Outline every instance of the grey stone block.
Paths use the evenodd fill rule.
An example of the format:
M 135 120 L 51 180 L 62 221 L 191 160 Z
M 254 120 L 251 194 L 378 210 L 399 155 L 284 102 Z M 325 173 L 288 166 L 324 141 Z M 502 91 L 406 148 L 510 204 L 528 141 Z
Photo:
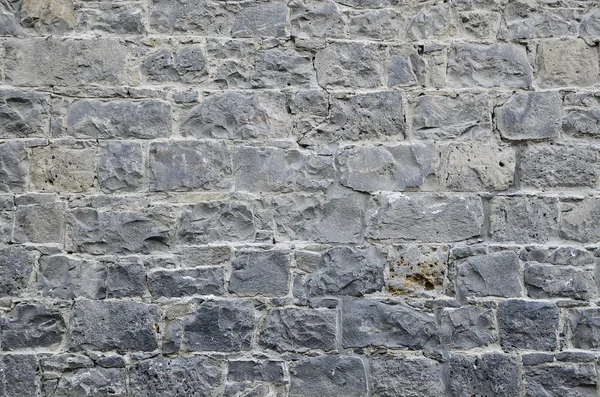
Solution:
M 153 82 L 169 82 L 198 83 L 202 82 L 208 78 L 207 61 L 204 47 L 200 45 L 187 45 L 181 47 L 175 51 L 171 51 L 166 48 L 159 49 L 151 53 L 145 57 L 141 64 L 141 71 L 148 81 Z
M 286 3 L 280 2 L 270 2 L 266 1 L 257 3 L 247 3 L 243 5 L 241 10 L 233 17 L 232 26 L 232 37 L 282 37 L 286 36 L 286 29 L 287 7 Z
M 301 52 L 291 48 L 271 48 L 269 49 L 263 49 L 257 52 L 253 71 L 250 78 L 252 88 L 278 88 L 299 87 L 308 88 L 316 85 L 316 76 L 313 66 L 311 52 Z
M 557 349 L 557 333 L 559 325 L 559 310 L 555 304 L 543 302 L 516 300 L 507 300 L 499 303 L 497 316 L 500 332 L 500 344 L 505 351 L 511 351 L 524 349 L 533 350 L 551 351 Z
M 100 143 L 98 158 L 98 177 L 100 189 L 104 192 L 108 193 L 117 192 L 133 192 L 142 190 L 144 181 L 144 162 L 142 148 L 140 143 L 128 141 L 110 141 Z
M 517 92 L 510 97 L 506 102 L 495 110 L 496 125 L 503 137 L 510 140 L 526 140 L 528 139 L 537 140 L 557 138 L 561 125 L 561 100 L 559 94 L 552 92 Z
M 63 239 L 63 232 L 65 221 L 66 204 L 62 202 L 51 202 L 27 205 L 17 207 L 13 232 L 13 241 L 19 243 L 29 242 L 36 243 L 62 243 Z
M 28 156 L 23 143 L 15 141 L 9 141 L 0 144 L 0 192 L 21 192 L 25 190 L 27 186 L 28 166 Z
M 522 296 L 521 277 L 521 267 L 519 258 L 515 252 L 508 251 L 506 252 L 499 252 L 486 255 L 475 256 L 469 257 L 456 263 L 456 290 L 458 295 L 464 298 L 469 297 L 497 296 L 508 298 Z
M 465 350 L 479 348 L 488 346 L 498 340 L 498 334 L 495 328 L 494 312 L 490 309 L 485 309 L 474 306 L 464 306 L 456 309 L 446 309 L 441 313 L 440 327 L 442 342 L 444 345 L 451 349 Z
M 383 84 L 384 73 L 384 67 L 383 63 L 384 55 L 383 49 L 376 44 L 356 42 L 352 43 L 342 42 L 330 42 L 325 48 L 316 53 L 314 63 L 317 75 L 317 79 L 320 86 L 327 89 L 332 88 L 336 88 L 340 89 L 347 88 L 377 88 Z
M 41 137 L 46 136 L 48 129 L 49 118 L 50 98 L 47 94 L 29 91 L 9 90 L 0 90 L 0 137 L 5 138 L 20 138 Z
M 116 397 L 123 397 L 127 396 L 127 373 L 125 369 L 115 368 L 91 368 L 89 369 L 81 369 L 66 373 L 60 378 L 52 395 L 54 397 L 74 397 L 83 395 L 91 397 L 100 397 L 108 395 Z
M 490 220 L 490 227 L 493 241 L 513 241 L 517 243 L 530 243 L 535 242 L 544 243 L 557 237 L 558 231 L 558 216 L 557 199 L 549 197 L 519 196 L 502 196 L 491 199 Z
M 304 38 L 313 37 L 336 38 L 341 38 L 345 36 L 344 30 L 346 22 L 346 18 L 342 12 L 340 7 L 334 0 L 292 0 L 288 6 L 290 14 L 291 34 L 293 36 Z
M 445 390 L 443 381 L 442 368 L 441 364 L 431 359 L 423 357 L 407 356 L 389 356 L 375 357 L 370 360 L 370 376 L 373 395 L 380 397 L 422 397 L 438 395 L 443 395 Z
M 581 242 L 590 242 L 600 240 L 600 221 L 597 216 L 600 206 L 600 199 L 595 197 L 588 197 L 581 200 L 576 200 L 572 202 L 568 201 L 561 203 L 561 209 L 562 215 L 560 229 L 560 235 L 564 238 Z
M 225 274 L 223 268 L 214 268 L 209 268 L 178 269 L 166 270 L 157 270 L 148 273 L 148 287 L 153 297 L 156 298 L 164 297 L 168 298 L 175 297 L 183 297 L 193 295 L 220 295 L 224 294 L 224 290 Z
M 51 256 L 42 256 L 39 260 L 39 268 L 37 278 L 36 286 L 43 296 L 68 300 L 82 297 L 92 299 L 104 299 L 106 296 L 106 269 L 103 263 L 93 260 L 80 259 L 61 255 L 53 255 Z
M 571 336 L 570 341 L 574 348 L 589 350 L 596 350 L 600 349 L 600 335 L 599 331 L 600 317 L 600 309 L 590 308 L 588 309 L 573 309 L 569 311 L 568 317 L 568 321 L 571 331 Z
M 146 270 L 142 262 L 136 257 L 126 258 L 119 259 L 118 263 L 112 263 L 107 268 L 107 278 L 106 282 L 107 298 L 117 298 L 143 296 L 145 294 L 147 282 L 146 275 Z
M 232 262 L 232 268 L 229 283 L 229 292 L 233 293 L 239 296 L 253 296 L 257 295 L 268 296 L 282 296 L 287 295 L 289 289 L 290 269 L 291 261 L 289 252 L 281 250 L 258 251 L 246 250 L 242 250 L 237 252 Z
M 599 82 L 599 65 L 598 48 L 587 45 L 582 39 L 575 39 L 571 40 L 557 40 L 540 42 L 537 47 L 536 58 L 537 66 L 536 83 L 543 88 L 547 88 L 561 86 L 589 86 Z
M 229 35 L 231 32 L 232 14 L 224 3 L 216 1 L 204 1 L 200 3 L 188 0 L 158 0 L 153 2 L 150 11 L 150 27 L 155 30 L 161 33 L 181 34 L 186 33 L 210 36 L 216 36 Z
M 480 356 L 471 356 L 459 354 L 452 354 L 447 363 L 449 383 L 448 388 L 450 395 L 457 396 L 477 395 L 482 396 L 490 395 L 507 397 L 519 395 L 522 387 L 522 382 L 517 359 L 513 356 L 496 353 L 487 353 Z
M 557 298 L 570 298 L 582 300 L 588 300 L 598 296 L 598 288 L 591 270 L 579 269 L 568 267 L 552 265 L 546 265 L 533 262 L 525 264 L 524 280 L 529 296 L 534 299 Z
M 263 360 L 259 361 L 241 360 L 228 360 L 227 381 L 244 382 L 271 382 L 281 384 L 285 382 L 285 372 L 284 363 L 281 361 L 271 361 Z
M 66 325 L 63 316 L 60 311 L 56 308 L 39 303 L 28 303 L 24 302 L 18 304 L 9 312 L 0 318 L 0 343 L 3 351 L 12 351 L 24 349 L 30 349 L 43 348 L 50 349 L 57 348 L 62 341 L 66 331 Z
M 591 397 L 596 395 L 597 379 L 596 369 L 593 363 L 568 363 L 564 364 L 550 364 L 526 367 L 524 375 L 525 391 L 525 396 L 546 396 L 553 397 L 566 396 Z
M 295 362 L 290 365 L 290 375 L 291 381 L 289 395 L 291 397 L 332 397 L 336 396 L 357 397 L 367 397 L 367 381 L 363 362 L 359 357 L 355 357 L 342 355 L 333 355 L 331 356 L 324 356 L 305 358 Z M 331 370 L 335 367 L 335 371 Z
M 28 252 L 24 247 L 14 246 L 0 247 L 0 297 L 13 296 L 19 296 L 27 290 L 28 285 L 33 268 L 34 261 Z
M 1 357 L 0 365 L 4 377 L 0 383 L 0 393 L 5 396 L 9 397 L 26 396 L 39 396 L 40 384 L 37 374 L 38 368 L 38 362 L 35 354 L 8 354 Z

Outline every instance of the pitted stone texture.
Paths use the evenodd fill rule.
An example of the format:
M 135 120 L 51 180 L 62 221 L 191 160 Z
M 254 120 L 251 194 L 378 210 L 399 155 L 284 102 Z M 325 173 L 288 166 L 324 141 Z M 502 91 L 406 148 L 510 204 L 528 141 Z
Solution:
M 292 196 L 284 195 L 274 197 L 271 204 L 274 213 L 273 218 L 277 232 L 284 238 L 292 240 L 305 240 L 326 243 L 355 243 L 360 240 L 362 232 L 362 221 L 365 211 L 365 201 L 363 196 L 355 193 L 319 195 L 300 194 Z
M 158 270 L 148 273 L 148 287 L 153 297 L 157 298 L 164 297 L 168 298 L 175 297 L 183 297 L 193 295 L 223 295 L 225 274 L 223 268 L 197 268 L 195 269 L 188 269 Z
M 7 90 L 0 90 L 0 137 L 5 138 L 19 138 L 42 137 L 47 134 L 50 102 L 47 94 L 40 93 L 29 91 Z
M 19 303 L 9 312 L 0 318 L 0 344 L 3 351 L 11 351 L 23 349 L 32 349 L 41 348 L 52 349 L 57 347 L 62 342 L 66 329 L 65 321 L 60 311 L 56 308 L 42 304 L 30 303 Z
M 497 396 L 506 397 L 520 395 L 522 384 L 518 361 L 514 356 L 495 353 L 485 353 L 480 356 L 472 356 L 460 354 L 451 354 L 447 364 L 449 383 L 448 388 L 451 396 L 481 395 L 479 396 Z
M 549 364 L 537 366 L 529 366 L 525 368 L 524 378 L 525 392 L 527 396 L 545 396 L 552 397 L 567 396 L 590 397 L 596 396 L 597 378 L 596 370 L 593 363 L 567 363 L 563 364 Z
M 483 221 L 483 209 L 481 201 L 478 197 L 464 196 L 456 196 L 444 197 L 432 195 L 379 194 L 372 197 L 367 215 L 367 238 L 379 240 L 400 240 L 426 242 L 446 242 L 459 241 L 480 235 Z
M 408 36 L 413 40 L 438 40 L 451 37 L 457 32 L 457 23 L 449 3 L 443 3 L 445 4 L 427 5 L 423 6 L 411 19 L 407 27 Z
M 597 139 L 600 135 L 600 93 L 567 93 L 564 98 L 564 105 L 562 123 L 562 130 L 570 136 L 578 138 L 592 138 Z
M 348 31 L 351 37 L 356 39 L 373 40 L 394 40 L 404 37 L 406 28 L 408 24 L 408 16 L 393 9 L 382 9 L 380 10 L 368 10 L 357 12 L 351 12 L 348 16 Z
M 549 197 L 507 196 L 492 198 L 490 213 L 491 223 L 490 227 L 493 241 L 513 241 L 517 243 L 528 243 L 537 242 L 544 243 L 557 237 L 558 231 L 558 216 L 557 199 Z
M 141 67 L 141 71 L 148 81 L 153 82 L 171 82 L 194 83 L 200 83 L 208 78 L 207 61 L 204 47 L 199 45 L 187 45 L 180 48 L 176 51 L 171 52 L 170 50 L 165 48 L 159 49 L 147 55 L 142 62 Z
M 97 210 L 89 208 L 74 209 L 68 213 L 68 246 L 75 250 L 92 254 L 104 254 L 108 253 L 123 254 L 140 254 L 168 250 L 172 241 L 172 223 L 169 214 L 164 214 L 159 210 L 151 209 L 139 212 L 131 211 Z
M 571 332 L 570 341 L 574 348 L 589 350 L 600 350 L 600 321 L 600 309 L 591 308 L 589 309 L 573 309 L 569 311 L 568 318 L 568 322 Z
M 540 42 L 537 48 L 537 65 L 536 82 L 540 87 L 545 88 L 568 86 L 589 86 L 599 82 L 599 65 L 598 48 L 589 46 L 584 41 L 579 39 L 573 40 L 556 40 Z
M 5 71 L 6 81 L 14 85 L 27 86 L 47 85 L 66 86 L 74 86 L 90 84 L 127 84 L 130 80 L 126 73 L 126 64 L 128 53 L 126 45 L 117 39 L 105 38 L 81 39 L 62 39 L 50 37 L 48 38 L 35 38 L 23 40 L 10 39 L 5 42 Z
M 92 368 L 90 369 L 80 369 L 64 374 L 59 380 L 54 391 L 51 395 L 54 397 L 74 397 L 83 395 L 93 397 L 101 397 L 107 395 L 118 397 L 127 397 L 127 373 L 125 369 L 117 368 Z
M 573 37 L 577 35 L 578 25 L 577 20 L 580 18 L 581 10 L 576 9 L 546 8 L 536 2 L 516 1 L 514 2 L 508 2 L 504 11 L 504 22 L 499 37 L 504 40 L 517 39 L 529 39 L 542 38 L 563 37 L 568 36 Z
M 389 264 L 389 274 L 386 278 L 386 283 L 388 292 L 395 295 L 415 295 L 434 296 L 442 293 L 448 265 L 449 253 L 449 247 L 444 245 L 440 246 L 416 245 L 403 245 L 390 249 L 388 260 Z
M 24 146 L 21 142 L 10 141 L 0 144 L 0 192 L 21 192 L 25 190 L 27 185 L 28 167 L 28 156 Z
M 540 264 L 533 262 L 525 264 L 524 280 L 529 296 L 536 299 L 555 298 L 563 297 L 584 300 L 592 299 L 598 295 L 598 289 L 592 271 L 561 266 Z
M 282 296 L 287 295 L 290 276 L 290 263 L 291 261 L 289 252 L 281 250 L 258 251 L 246 250 L 242 250 L 237 252 L 232 262 L 232 266 L 231 275 L 229 281 L 229 292 L 233 293 L 239 296 L 253 296 L 257 295 L 268 296 Z
M 498 12 L 483 10 L 473 10 L 471 11 L 460 12 L 458 16 L 460 23 L 459 28 L 464 35 L 473 39 L 495 39 L 500 28 L 501 22 L 501 14 Z
M 366 249 L 355 249 L 347 247 L 336 247 L 323 252 L 314 265 L 309 268 L 302 266 L 301 270 L 307 271 L 306 275 L 295 276 L 294 295 L 298 297 L 307 297 L 332 295 L 359 296 L 380 291 L 384 285 L 384 270 L 386 259 L 385 252 L 373 247 Z
M 17 296 L 23 293 L 27 288 L 32 271 L 34 262 L 33 259 L 25 248 L 17 246 L 8 246 L 0 248 L 0 297 L 11 296 Z
M 32 354 L 10 354 L 3 355 L 0 361 L 0 368 L 2 375 L 0 382 L 0 394 L 7 397 L 28 396 L 37 396 L 39 392 L 39 382 L 37 374 L 38 368 L 38 364 L 36 356 Z
M 149 174 L 150 190 L 156 191 L 175 190 L 189 190 L 196 189 L 211 190 L 228 189 L 232 184 L 231 174 L 232 170 L 232 163 L 230 150 L 224 142 L 203 142 L 185 141 L 153 142 L 150 147 Z
M 456 290 L 458 295 L 465 298 L 470 297 L 497 296 L 508 298 L 522 296 L 522 289 L 520 279 L 521 266 L 517 254 L 510 251 L 493 253 L 486 255 L 469 257 L 461 261 L 456 264 Z
M 95 190 L 97 183 L 97 172 L 96 165 L 97 145 L 88 141 L 57 141 L 49 145 L 33 148 L 30 160 L 31 186 L 36 190 L 40 191 L 81 193 Z
M 362 360 L 358 357 L 338 355 L 305 358 L 290 364 L 290 375 L 291 381 L 289 395 L 291 397 L 335 397 L 339 396 L 354 397 L 367 397 L 367 381 Z
M 380 397 L 421 397 L 437 395 L 443 395 L 444 391 L 444 386 L 442 374 L 442 366 L 437 362 L 431 359 L 423 357 L 414 357 L 408 356 L 389 356 L 375 357 L 370 360 L 370 376 L 372 387 L 373 395 Z
M 272 48 L 270 49 L 263 49 L 257 52 L 254 70 L 251 75 L 251 84 L 253 88 L 279 88 L 300 87 L 308 88 L 312 86 L 316 86 L 316 76 L 313 66 L 311 52 L 298 51 L 292 48 Z
M 524 47 L 519 45 L 499 43 L 491 44 L 454 44 L 450 50 L 448 64 L 448 82 L 453 87 L 507 87 L 511 88 L 524 87 L 530 87 L 533 79 L 533 69 L 529 61 Z
M 151 351 L 158 348 L 158 339 L 157 328 L 160 321 L 160 313 L 157 306 L 135 302 L 115 301 L 105 301 L 79 300 L 74 306 L 69 325 L 68 342 L 68 347 L 70 351 L 93 350 L 107 351 L 114 350 L 125 352 L 134 351 Z
M 149 139 L 171 136 L 172 120 L 171 107 L 167 103 L 158 101 L 140 101 L 118 100 L 105 101 L 83 100 L 77 100 L 68 109 L 65 120 L 67 128 L 67 134 L 76 138 L 125 139 Z
M 437 159 L 434 145 L 428 144 L 411 144 L 409 145 L 383 146 L 357 146 L 346 149 L 338 156 L 338 160 L 341 176 L 341 183 L 355 190 L 370 192 L 381 190 L 393 191 L 416 187 L 420 187 L 428 176 L 434 173 Z
M 136 363 L 130 368 L 130 389 L 132 397 L 160 396 L 169 397 L 197 397 L 213 395 L 221 384 L 222 373 L 222 366 L 216 359 L 198 356 L 176 358 L 158 357 Z
M 314 63 L 317 75 L 317 79 L 320 86 L 327 89 L 332 88 L 337 88 L 341 89 L 346 88 L 375 88 L 383 85 L 384 71 L 384 48 L 377 44 L 356 42 L 352 43 L 344 42 L 329 42 L 325 48 L 316 53 Z
M 571 240 L 582 242 L 590 242 L 600 240 L 600 222 L 598 215 L 600 212 L 600 198 L 594 197 L 588 197 L 580 200 L 561 202 L 562 221 L 560 227 L 560 231 L 561 237 Z
M 411 350 L 433 349 L 439 346 L 440 340 L 439 330 L 433 315 L 412 307 L 405 303 L 399 302 L 388 302 L 370 299 L 354 300 L 343 300 L 342 311 L 342 344 L 344 348 L 373 346 L 374 347 L 407 348 Z
M 69 257 L 61 255 L 54 255 L 52 256 L 42 256 L 39 260 L 39 274 L 37 278 L 36 286 L 43 296 L 64 299 L 73 299 L 82 297 L 92 299 L 102 299 L 106 297 L 106 269 L 104 264 L 94 260 L 88 260 Z
M 479 94 L 462 93 L 454 97 L 438 95 L 425 95 L 417 97 L 411 104 L 412 116 L 412 124 L 417 138 L 442 140 L 451 139 L 481 139 L 491 135 L 491 112 L 488 96 Z
M 14 227 L 12 241 L 19 243 L 29 242 L 34 243 L 63 243 L 63 232 L 65 221 L 66 203 L 55 201 L 57 202 L 41 202 L 37 204 L 23 205 L 18 206 L 16 210 Z
M 286 36 L 286 28 L 287 8 L 285 2 L 266 1 L 257 3 L 247 3 L 241 6 L 241 10 L 234 17 L 232 23 L 232 37 L 282 37 Z
M 221 89 L 244 88 L 251 88 L 250 77 L 254 71 L 255 59 L 259 46 L 255 40 L 251 39 L 227 39 L 207 38 L 206 44 L 209 67 L 213 67 L 214 73 L 211 77 L 212 84 Z
M 447 189 L 459 191 L 504 190 L 512 186 L 516 167 L 515 150 L 508 145 L 476 143 L 466 143 L 462 144 L 452 144 L 442 149 L 441 158 L 441 173 L 440 177 Z
M 442 338 L 443 345 L 451 349 L 456 349 L 465 350 L 488 346 L 492 343 L 497 342 L 498 337 L 495 325 L 494 312 L 490 309 L 485 309 L 474 306 L 464 306 L 457 309 L 447 309 L 442 312 L 440 329 Z
M 346 22 L 346 18 L 342 12 L 340 6 L 334 0 L 293 0 L 288 5 L 290 12 L 291 34 L 293 36 L 304 38 L 312 37 L 341 38 L 345 36 L 344 30 Z
M 515 300 L 507 300 L 500 302 L 497 315 L 500 332 L 500 344 L 505 351 L 512 351 L 524 349 L 533 350 L 551 351 L 557 349 L 557 333 L 559 325 L 559 310 L 556 305 L 551 303 L 531 301 Z
M 233 159 L 233 165 L 236 190 L 243 190 L 253 192 L 265 192 L 269 191 L 285 193 L 298 190 L 303 191 L 319 191 L 326 190 L 334 181 L 334 171 L 333 160 L 331 156 L 321 156 L 309 151 L 268 147 L 241 146 L 236 149 Z
M 195 313 L 186 317 L 183 322 L 184 342 L 189 351 L 208 351 L 231 352 L 249 350 L 254 327 L 254 310 L 251 304 L 247 302 L 219 301 L 206 301 L 199 306 Z
M 336 310 L 323 309 L 319 310 L 290 308 L 280 308 L 269 311 L 260 334 L 259 344 L 267 348 L 281 352 L 286 351 L 304 351 L 316 349 L 327 351 L 333 351 L 337 348 L 336 335 Z
M 144 175 L 145 171 L 144 167 L 143 148 L 141 144 L 137 142 L 127 141 L 109 141 L 100 143 L 98 151 L 98 177 L 100 189 L 105 193 L 118 192 L 135 192 L 143 189 Z
M 285 95 L 281 93 L 265 91 L 266 92 L 247 93 L 228 91 L 221 93 L 214 93 L 205 98 L 200 105 L 196 106 L 182 116 L 180 127 L 181 134 L 185 137 L 231 139 L 272 138 L 285 138 L 291 133 L 291 120 L 287 112 Z
M 510 140 L 524 140 L 531 139 L 536 140 L 557 138 L 561 125 L 561 100 L 557 93 L 551 92 L 518 92 L 509 98 L 507 102 L 495 109 L 496 125 L 503 137 Z
M 204 1 L 200 3 L 188 0 L 158 0 L 153 2 L 150 11 L 150 27 L 160 33 L 180 34 L 185 33 L 212 36 L 221 36 L 230 34 L 233 15 L 228 7 L 221 2 L 215 1 Z

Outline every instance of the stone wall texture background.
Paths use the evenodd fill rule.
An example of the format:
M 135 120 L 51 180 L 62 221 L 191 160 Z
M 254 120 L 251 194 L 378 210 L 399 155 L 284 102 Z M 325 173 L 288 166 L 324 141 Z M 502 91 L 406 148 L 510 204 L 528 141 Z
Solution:
M 137 0 L 0 0 L 0 396 L 4 397 L 381 396 L 486 396 L 599 397 L 600 317 L 600 77 L 599 73 L 600 5 L 593 0 Z

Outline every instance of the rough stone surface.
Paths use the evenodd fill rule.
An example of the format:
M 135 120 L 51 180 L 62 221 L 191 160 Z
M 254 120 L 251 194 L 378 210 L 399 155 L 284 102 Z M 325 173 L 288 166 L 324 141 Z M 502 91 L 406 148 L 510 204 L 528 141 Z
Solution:
M 521 267 L 519 259 L 516 253 L 508 251 L 506 252 L 500 252 L 487 255 L 470 257 L 460 261 L 456 265 L 456 290 L 459 295 L 463 297 L 482 296 L 498 296 L 506 298 L 517 297 L 521 296 L 520 271 Z
M 144 174 L 145 172 L 144 167 L 143 150 L 142 145 L 136 142 L 126 141 L 108 141 L 100 144 L 98 158 L 98 183 L 101 190 L 107 193 L 116 192 L 131 192 L 142 190 Z
M 367 396 L 367 381 L 364 369 L 364 365 L 360 358 L 356 357 L 341 355 L 334 355 L 330 356 L 325 356 L 306 358 L 293 363 L 290 368 L 290 374 L 291 380 L 289 397 L 316 397 L 320 396 L 325 397 L 331 397 L 343 395 L 350 397 L 358 397 Z M 330 370 L 335 367 L 335 371 Z
M 423 357 L 399 356 L 384 356 L 371 359 L 370 364 L 371 372 L 370 376 L 372 385 L 373 394 L 382 397 L 392 397 L 400 395 L 406 397 L 416 397 L 434 395 L 443 395 L 445 388 L 443 382 L 442 367 L 439 363 L 431 359 Z
M 517 243 L 537 242 L 544 243 L 556 237 L 558 230 L 558 215 L 557 200 L 550 197 L 505 196 L 492 199 L 491 206 L 492 217 L 490 226 L 491 230 L 492 238 L 497 241 L 513 241 Z
M 543 395 L 555 397 L 567 395 L 590 397 L 595 396 L 598 381 L 595 366 L 591 363 L 566 363 L 561 365 L 551 364 L 537 366 L 527 367 L 525 373 L 524 379 L 526 394 L 532 396 Z
M 575 40 L 567 40 L 543 42 L 538 45 L 537 52 L 537 62 L 539 71 L 536 77 L 537 83 L 544 88 L 552 87 L 556 85 L 571 86 L 587 86 L 595 84 L 599 81 L 598 75 L 599 73 L 598 50 L 596 47 L 589 46 L 582 40 L 579 39 Z
M 516 357 L 497 353 L 487 353 L 480 356 L 471 356 L 459 354 L 452 354 L 447 362 L 448 374 L 450 380 L 448 384 L 451 395 L 459 396 L 468 395 L 478 395 L 513 396 L 519 394 L 522 386 L 518 363 Z
M 50 348 L 55 347 L 62 342 L 66 329 L 65 320 L 57 308 L 48 307 L 42 304 L 21 303 L 17 305 L 9 312 L 0 318 L 0 342 L 3 351 L 13 351 L 21 349 Z
M 484 309 L 473 306 L 465 306 L 457 309 L 447 309 L 442 313 L 440 330 L 442 337 L 442 343 L 452 349 L 457 349 L 464 350 L 487 346 L 496 341 L 498 338 L 494 323 L 493 311 L 490 309 Z
M 284 251 L 241 251 L 236 253 L 235 257 L 232 262 L 232 271 L 229 283 L 229 291 L 239 296 L 252 296 L 256 295 L 273 296 L 283 296 L 287 294 L 290 275 L 290 256 L 288 252 Z
M 560 98 L 556 93 L 548 92 L 536 93 L 538 92 L 518 92 L 512 96 L 501 106 L 495 109 L 496 125 L 503 137 L 510 140 L 546 139 L 557 138 L 558 136 L 561 124 L 561 103 Z
M 194 269 L 188 269 L 158 270 L 148 273 L 148 287 L 151 294 L 155 297 L 182 297 L 192 295 L 222 295 L 224 292 L 224 280 L 225 276 L 222 268 L 198 268 Z
M 507 351 L 513 351 L 519 349 L 523 349 L 549 351 L 554 350 L 557 346 L 557 334 L 559 323 L 559 311 L 555 304 L 531 301 L 515 300 L 507 300 L 499 303 L 498 314 L 498 320 L 500 332 L 500 343 L 503 349 Z
M 579 201 L 561 203 L 562 221 L 560 227 L 560 233 L 564 238 L 581 242 L 586 242 L 597 241 L 600 237 L 600 223 L 596 214 L 600 211 L 600 200 L 595 197 L 589 197 Z

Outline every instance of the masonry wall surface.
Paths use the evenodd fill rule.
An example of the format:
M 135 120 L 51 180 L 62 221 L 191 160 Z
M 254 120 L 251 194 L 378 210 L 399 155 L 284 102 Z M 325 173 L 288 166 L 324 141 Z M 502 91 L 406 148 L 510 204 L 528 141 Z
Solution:
M 600 5 L 593 0 L 290 0 L 286 1 L 158 0 L 0 0 L 0 397 L 11 397 L 366 396 L 508 396 L 599 397 L 600 303 L 600 77 L 599 73 Z

